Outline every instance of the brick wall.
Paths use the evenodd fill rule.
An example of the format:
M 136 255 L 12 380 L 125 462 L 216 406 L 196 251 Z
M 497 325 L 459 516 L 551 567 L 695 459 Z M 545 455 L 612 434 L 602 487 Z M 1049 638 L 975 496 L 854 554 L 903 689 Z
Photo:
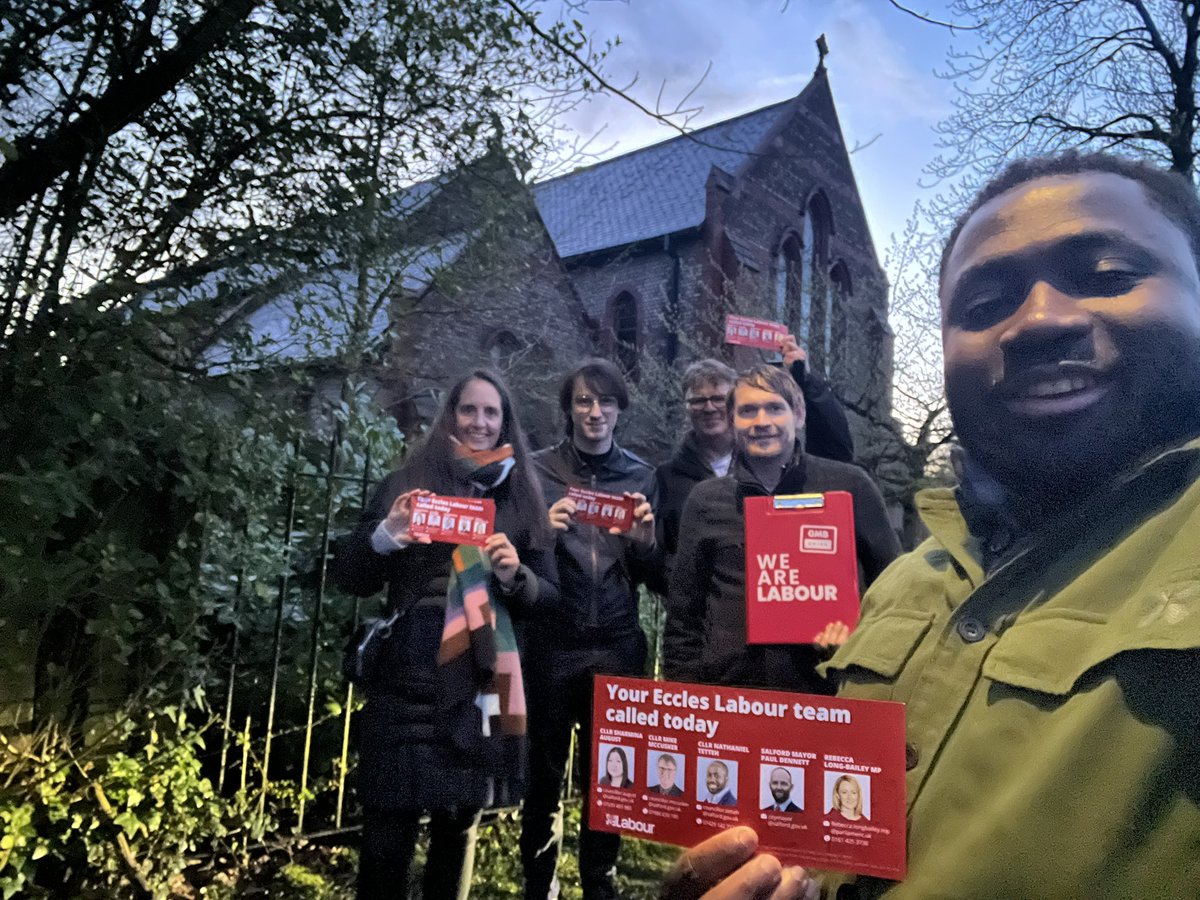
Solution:
M 468 369 L 481 365 L 498 369 L 510 382 L 516 394 L 523 422 L 534 443 L 541 446 L 556 439 L 562 429 L 554 397 L 560 373 L 593 351 L 592 328 L 524 188 L 514 182 L 503 203 L 493 205 L 504 213 L 457 259 L 449 272 L 422 296 L 400 291 L 392 300 L 392 338 L 386 365 L 394 378 L 387 399 L 401 426 L 412 432 L 436 411 L 438 396 Z

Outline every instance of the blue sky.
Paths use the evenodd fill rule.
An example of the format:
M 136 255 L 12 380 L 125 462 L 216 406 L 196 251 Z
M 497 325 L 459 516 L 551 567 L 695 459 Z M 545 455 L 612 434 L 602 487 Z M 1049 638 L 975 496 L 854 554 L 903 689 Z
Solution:
M 851 156 L 879 256 L 886 256 L 891 234 L 900 232 L 922 190 L 922 167 L 937 153 L 932 126 L 949 112 L 953 88 L 933 73 L 942 67 L 952 38 L 949 30 L 924 23 L 878 0 L 767 0 L 591 0 L 579 10 L 569 10 L 598 40 L 620 35 L 621 43 L 608 57 L 607 72 L 620 87 L 637 78 L 628 92 L 652 108 L 662 90 L 662 107 L 671 108 L 693 88 L 711 64 L 711 70 L 687 103 L 703 108 L 688 125 L 695 128 L 796 95 L 810 79 L 817 61 L 815 38 L 825 32 L 831 50 L 826 64 L 846 140 L 849 147 L 874 141 Z M 590 149 L 607 158 L 672 136 L 675 132 L 651 119 L 620 98 L 600 97 L 564 116 L 563 124 L 583 136 L 597 135 Z M 906 4 L 938 19 L 947 16 L 942 2 Z M 961 31 L 956 41 L 970 40 Z

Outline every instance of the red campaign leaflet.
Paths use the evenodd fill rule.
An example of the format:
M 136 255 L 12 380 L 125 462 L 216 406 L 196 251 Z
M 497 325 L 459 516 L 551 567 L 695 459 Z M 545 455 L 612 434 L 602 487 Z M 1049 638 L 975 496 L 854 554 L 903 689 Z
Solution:
M 633 523 L 634 499 L 626 496 L 573 487 L 568 487 L 566 496 L 575 501 L 577 509 L 574 517 L 576 521 L 606 529 L 617 528 L 623 531 L 631 529 Z
M 788 333 L 787 328 L 779 323 L 730 314 L 725 317 L 725 343 L 771 350 L 778 350 L 779 343 Z
M 427 535 L 434 541 L 456 544 L 470 544 L 482 546 L 494 530 L 495 514 L 495 503 L 493 499 L 427 495 L 419 495 L 414 501 L 409 531 L 414 535 Z
M 842 621 L 853 629 L 859 618 L 859 592 L 852 494 L 836 490 L 825 494 L 785 495 L 770 497 L 748 497 L 745 501 L 747 644 L 809 643 L 829 622 Z
M 589 794 L 591 828 L 690 847 L 728 828 L 746 824 L 758 832 L 760 849 L 790 863 L 899 880 L 906 874 L 905 713 L 901 703 L 602 676 L 595 677 L 591 782 Z

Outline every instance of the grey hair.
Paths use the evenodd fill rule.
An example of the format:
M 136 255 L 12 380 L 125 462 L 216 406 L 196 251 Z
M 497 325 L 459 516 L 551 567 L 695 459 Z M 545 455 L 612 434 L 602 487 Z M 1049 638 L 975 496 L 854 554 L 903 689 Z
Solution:
M 721 360 L 713 358 L 705 358 L 692 363 L 684 370 L 682 386 L 685 394 L 689 391 L 704 383 L 719 383 L 724 382 L 732 385 L 738 376 L 735 370 Z

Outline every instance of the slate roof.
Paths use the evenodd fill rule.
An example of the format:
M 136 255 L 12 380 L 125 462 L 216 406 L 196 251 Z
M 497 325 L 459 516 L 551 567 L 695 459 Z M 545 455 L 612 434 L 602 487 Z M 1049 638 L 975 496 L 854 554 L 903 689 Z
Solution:
M 301 279 L 297 287 L 282 292 L 250 313 L 242 322 L 253 347 L 248 354 L 222 338 L 207 349 L 203 358 L 211 374 L 220 374 L 239 369 L 282 363 L 332 358 L 344 349 L 349 339 L 358 275 L 356 270 L 338 265 Z M 373 267 L 371 294 L 379 296 L 397 287 L 410 294 L 420 294 L 429 287 L 439 271 L 453 264 L 475 235 L 471 233 L 458 235 L 420 248 L 408 248 L 391 263 Z M 373 341 L 381 340 L 387 334 L 390 321 L 390 304 L 385 302 L 375 311 L 369 330 Z
M 735 176 L 750 162 L 768 134 L 791 111 L 792 98 L 531 186 L 536 206 L 561 259 L 701 226 L 706 215 L 706 183 L 714 166 Z M 219 338 L 203 355 L 211 373 L 277 362 L 290 362 L 334 356 L 347 339 L 348 306 L 354 296 L 354 274 L 330 256 L 318 270 L 298 279 L 297 287 L 283 290 L 241 319 L 254 347 L 248 360 L 227 341 Z M 439 270 L 452 265 L 475 234 L 458 234 L 420 248 L 408 247 L 384 278 L 407 292 L 421 293 Z M 447 183 L 445 176 L 409 186 L 392 197 L 384 213 L 402 218 L 426 207 Z M 388 309 L 385 303 L 371 322 L 371 335 L 380 340 L 388 330 Z M 202 294 L 219 286 L 215 281 L 203 286 Z
M 735 175 L 749 162 L 768 133 L 786 115 L 793 100 L 786 100 L 532 186 L 536 205 L 560 257 L 567 258 L 699 226 L 705 218 L 706 183 L 713 166 Z

